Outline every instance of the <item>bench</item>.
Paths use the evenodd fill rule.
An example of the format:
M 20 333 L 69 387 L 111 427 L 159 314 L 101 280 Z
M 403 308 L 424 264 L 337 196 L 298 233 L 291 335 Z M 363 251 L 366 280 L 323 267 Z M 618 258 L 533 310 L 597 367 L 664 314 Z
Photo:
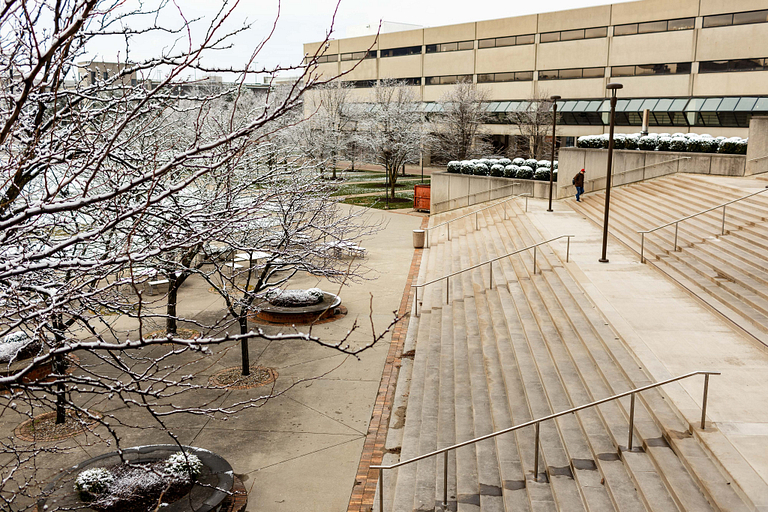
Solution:
M 168 291 L 169 279 L 160 278 L 162 279 L 150 280 L 146 282 L 146 290 L 149 295 L 153 295 L 157 292 L 162 293 L 167 293 Z M 159 288 L 164 286 L 165 287 L 164 291 Z

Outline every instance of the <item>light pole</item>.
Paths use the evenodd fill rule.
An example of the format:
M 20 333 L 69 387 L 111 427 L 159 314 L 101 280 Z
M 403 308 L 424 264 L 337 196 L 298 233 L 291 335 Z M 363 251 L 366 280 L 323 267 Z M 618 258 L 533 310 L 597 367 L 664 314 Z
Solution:
M 554 95 L 549 98 L 553 103 L 553 121 L 552 144 L 550 175 L 549 192 L 549 201 L 548 212 L 552 212 L 553 177 L 554 173 L 554 164 L 556 141 L 555 132 L 556 134 L 557 106 L 557 101 L 561 99 L 561 97 L 557 95 Z
M 603 237 L 602 244 L 602 256 L 598 262 L 606 263 L 609 261 L 606 254 L 607 250 L 607 244 L 610 200 L 610 195 L 612 176 L 612 156 L 614 145 L 614 134 L 615 112 L 617 101 L 617 90 L 623 88 L 623 85 L 619 83 L 608 83 L 606 88 L 611 91 L 611 106 L 610 117 L 609 140 L 607 164 L 604 215 Z

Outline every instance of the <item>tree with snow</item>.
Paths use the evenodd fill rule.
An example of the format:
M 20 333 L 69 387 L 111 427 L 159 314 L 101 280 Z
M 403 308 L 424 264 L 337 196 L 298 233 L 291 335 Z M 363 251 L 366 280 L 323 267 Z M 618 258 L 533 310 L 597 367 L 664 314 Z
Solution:
M 427 144 L 433 155 L 442 160 L 468 160 L 490 154 L 493 150 L 488 137 L 481 132 L 481 126 L 490 121 L 490 115 L 487 111 L 484 103 L 487 99 L 487 94 L 470 81 L 460 81 L 445 93 L 438 103 L 441 107 L 439 112 L 432 114 L 428 126 L 429 136 Z

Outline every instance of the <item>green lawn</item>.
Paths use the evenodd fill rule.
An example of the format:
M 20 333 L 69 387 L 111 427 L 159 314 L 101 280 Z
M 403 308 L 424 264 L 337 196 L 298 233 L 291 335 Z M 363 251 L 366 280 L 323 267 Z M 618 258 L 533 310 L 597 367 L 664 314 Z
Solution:
M 375 208 L 378 209 L 387 209 L 387 203 L 384 195 L 378 196 L 366 196 L 349 198 L 343 201 L 344 203 Z M 390 199 L 388 209 L 400 209 L 413 208 L 413 191 L 407 192 L 397 193 L 394 200 Z
M 343 196 L 359 194 L 371 193 L 384 190 L 384 183 L 383 178 L 380 180 L 361 183 L 357 183 L 341 185 L 332 195 L 337 196 Z M 420 180 L 410 180 L 400 178 L 397 182 L 395 186 L 398 190 L 404 190 L 408 189 L 413 190 L 413 186 L 420 183 Z M 429 184 L 429 180 L 425 180 L 424 184 Z

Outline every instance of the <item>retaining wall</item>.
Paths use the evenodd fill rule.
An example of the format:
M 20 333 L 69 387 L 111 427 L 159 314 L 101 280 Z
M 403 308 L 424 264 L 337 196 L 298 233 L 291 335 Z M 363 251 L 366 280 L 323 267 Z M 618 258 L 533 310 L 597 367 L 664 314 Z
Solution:
M 612 186 L 618 186 L 678 172 L 733 176 L 744 176 L 747 157 L 743 155 L 626 150 L 614 150 L 613 155 Z M 575 188 L 572 184 L 572 179 L 583 167 L 585 170 L 585 193 L 605 189 L 608 150 L 604 149 L 563 148 L 559 150 L 557 199 L 575 195 Z
M 521 180 L 510 178 L 467 175 L 442 172 L 431 174 L 431 185 L 430 212 L 434 214 L 499 198 L 526 193 L 531 194 L 531 197 L 544 198 L 549 198 L 549 181 Z M 557 198 L 557 191 L 558 183 L 553 183 L 553 197 Z

